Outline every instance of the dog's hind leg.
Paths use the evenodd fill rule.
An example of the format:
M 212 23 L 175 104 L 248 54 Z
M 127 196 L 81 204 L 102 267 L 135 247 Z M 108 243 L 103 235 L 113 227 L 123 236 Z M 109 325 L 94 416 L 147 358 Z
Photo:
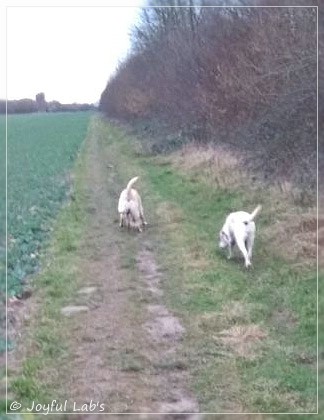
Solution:
M 147 222 L 144 215 L 144 212 L 142 204 L 140 197 L 139 198 L 139 210 L 140 218 L 142 222 L 143 225 L 147 225 Z
M 147 225 L 147 222 L 145 218 L 143 213 L 141 213 L 140 217 L 143 225 Z
M 140 232 L 142 232 L 141 224 L 139 220 L 140 219 L 133 219 L 133 224 L 134 228 L 138 230 Z
M 245 240 L 236 238 L 236 243 L 238 247 L 241 251 L 244 257 L 245 261 L 245 267 L 249 267 L 251 264 L 248 252 L 247 252 L 244 241 Z
M 139 209 L 134 208 L 131 214 L 132 224 L 132 226 L 140 232 L 142 232 L 141 223 L 141 218 Z
M 131 216 L 130 212 L 127 212 L 126 217 L 127 226 L 128 230 L 131 228 Z
M 252 257 L 252 253 L 254 241 L 254 234 L 252 234 L 247 238 L 246 245 L 248 246 L 246 246 L 248 254 L 248 256 L 251 262 Z
M 232 255 L 232 248 L 230 244 L 228 247 L 228 254 L 227 258 L 230 259 L 231 259 Z
M 119 227 L 123 227 L 123 222 L 124 218 L 122 213 L 120 213 L 119 216 Z

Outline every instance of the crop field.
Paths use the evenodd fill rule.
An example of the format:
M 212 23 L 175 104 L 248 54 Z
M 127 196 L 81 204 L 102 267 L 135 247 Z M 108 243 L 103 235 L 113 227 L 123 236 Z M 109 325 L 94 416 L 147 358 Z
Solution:
M 68 196 L 72 194 L 72 184 L 69 173 L 86 134 L 90 113 L 85 113 L 15 115 L 8 117 L 8 252 L 8 296 L 19 293 L 26 277 L 38 269 L 42 245 L 49 236 L 54 218 Z

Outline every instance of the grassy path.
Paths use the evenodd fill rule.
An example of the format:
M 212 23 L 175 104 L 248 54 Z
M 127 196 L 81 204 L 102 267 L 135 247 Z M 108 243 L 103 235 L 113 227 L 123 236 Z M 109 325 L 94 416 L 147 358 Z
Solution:
M 163 305 L 159 305 L 159 291 L 157 285 L 161 277 L 156 265 L 150 243 L 150 235 L 143 235 L 143 242 L 135 235 L 119 231 L 116 222 L 116 201 L 127 177 L 127 172 L 133 170 L 127 161 L 128 171 L 122 172 L 120 158 L 112 148 L 105 144 L 114 138 L 97 123 L 93 125 L 87 145 L 86 156 L 87 175 L 86 180 L 86 189 L 88 206 L 87 210 L 90 214 L 85 240 L 82 246 L 82 261 L 81 266 L 83 286 L 96 288 L 93 295 L 79 299 L 78 304 L 83 303 L 89 307 L 89 312 L 79 317 L 74 316 L 69 328 L 71 334 L 68 346 L 73 355 L 66 363 L 66 376 L 63 381 L 67 386 L 65 393 L 69 391 L 69 398 L 81 405 L 90 398 L 105 403 L 105 412 L 149 412 L 160 411 L 169 406 L 177 410 L 176 404 L 181 405 L 180 411 L 196 411 L 197 407 L 184 390 L 181 383 L 176 375 L 158 373 L 160 363 L 167 352 L 172 353 L 175 349 L 175 344 L 169 340 L 176 339 L 181 328 L 178 324 L 170 328 L 168 337 L 159 335 L 161 331 L 156 331 L 157 317 L 149 319 L 149 312 L 161 311 L 171 324 L 174 320 Z M 150 287 L 156 282 L 154 290 Z
M 260 234 L 257 240 L 253 271 L 245 271 L 239 256 L 229 262 L 216 248 L 216 232 L 228 211 L 243 206 L 251 209 L 255 204 L 252 196 L 241 197 L 238 193 L 213 189 L 177 172 L 172 166 L 161 159 L 136 155 L 135 140 L 96 116 L 92 121 L 82 156 L 76 169 L 76 189 L 75 198 L 59 219 L 53 247 L 51 264 L 38 279 L 38 318 L 34 316 L 29 329 L 29 345 L 11 362 L 12 392 L 27 404 L 31 399 L 64 400 L 81 405 L 91 400 L 104 404 L 106 412 L 262 412 L 316 411 L 316 279 L 313 271 L 298 269 L 275 256 L 262 240 L 262 226 L 272 221 L 260 218 Z M 130 177 L 141 176 L 137 186 L 141 194 L 149 225 L 142 235 L 119 230 L 116 209 L 119 193 Z M 60 310 L 72 305 L 83 306 L 85 311 L 66 317 Z M 14 361 L 22 368 L 14 369 Z

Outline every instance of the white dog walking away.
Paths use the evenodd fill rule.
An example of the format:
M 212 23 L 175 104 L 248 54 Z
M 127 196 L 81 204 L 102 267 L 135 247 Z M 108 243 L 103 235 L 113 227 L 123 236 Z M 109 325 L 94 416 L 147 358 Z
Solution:
M 140 233 L 142 230 L 142 226 L 148 224 L 145 220 L 143 208 L 141 198 L 138 192 L 133 187 L 133 186 L 139 177 L 134 177 L 128 182 L 127 186 L 121 193 L 119 199 L 118 205 L 118 209 L 120 221 L 119 226 L 123 227 L 125 222 L 128 228 L 132 227 L 136 228 Z
M 255 232 L 255 226 L 254 219 L 261 209 L 263 207 L 259 204 L 251 214 L 243 211 L 234 212 L 228 215 L 224 224 L 220 232 L 220 237 L 219 248 L 228 248 L 228 258 L 231 258 L 232 252 L 232 247 L 236 244 L 244 256 L 245 262 L 245 267 L 251 266 L 252 251 L 254 242 Z

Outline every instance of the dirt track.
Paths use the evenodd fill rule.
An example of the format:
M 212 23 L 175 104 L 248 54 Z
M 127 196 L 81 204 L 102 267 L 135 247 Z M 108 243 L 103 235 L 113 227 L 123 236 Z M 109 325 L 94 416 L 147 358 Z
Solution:
M 83 264 L 82 287 L 75 298 L 75 305 L 85 305 L 89 310 L 70 316 L 69 356 L 61 379 L 64 385 L 64 395 L 77 404 L 83 404 L 93 400 L 105 404 L 105 412 L 115 413 L 120 412 L 198 412 L 199 408 L 196 400 L 186 387 L 188 380 L 185 366 L 179 364 L 175 367 L 177 356 L 177 349 L 185 330 L 176 317 L 163 304 L 163 276 L 156 263 L 149 230 L 141 234 L 120 231 L 116 222 L 116 199 L 123 185 L 118 184 L 119 177 L 113 156 L 108 155 L 94 129 L 87 145 L 87 192 L 88 210 L 91 215 L 86 237 L 80 251 Z

